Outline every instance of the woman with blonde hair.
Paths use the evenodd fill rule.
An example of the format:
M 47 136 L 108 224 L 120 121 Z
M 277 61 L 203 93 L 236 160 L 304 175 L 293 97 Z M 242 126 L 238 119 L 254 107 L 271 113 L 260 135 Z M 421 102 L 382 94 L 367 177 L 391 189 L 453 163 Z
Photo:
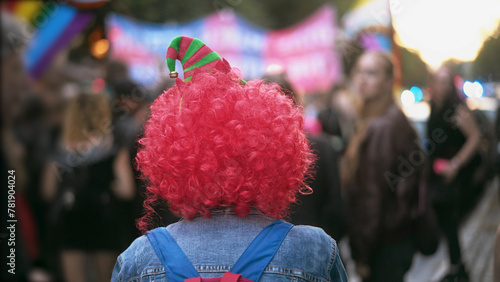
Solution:
M 108 99 L 102 94 L 85 94 L 72 98 L 66 112 L 63 125 L 61 145 L 50 164 L 45 168 L 42 186 L 42 196 L 49 204 L 49 221 L 53 223 L 57 234 L 56 241 L 61 250 L 60 257 L 65 281 L 84 281 L 88 272 L 85 266 L 87 260 L 87 256 L 91 256 L 97 270 L 97 281 L 110 281 L 114 261 L 124 242 L 120 242 L 120 220 L 117 206 L 120 200 L 133 200 L 135 193 L 134 181 L 127 150 L 119 147 L 113 139 L 111 131 L 111 113 Z

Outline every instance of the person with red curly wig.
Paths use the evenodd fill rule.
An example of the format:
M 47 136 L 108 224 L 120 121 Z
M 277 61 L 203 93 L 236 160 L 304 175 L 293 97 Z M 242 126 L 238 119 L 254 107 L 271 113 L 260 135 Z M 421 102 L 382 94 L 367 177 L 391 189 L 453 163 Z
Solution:
M 304 120 L 301 111 L 289 97 L 283 96 L 277 84 L 266 84 L 259 80 L 244 82 L 237 70 L 230 67 L 229 63 L 198 39 L 180 36 L 173 40 L 167 51 L 167 61 L 172 77 L 176 77 L 175 60 L 179 59 L 183 64 L 185 80 L 176 79 L 175 85 L 159 96 L 151 106 L 151 118 L 147 121 L 137 157 L 138 167 L 148 182 L 144 216 L 138 220 L 138 226 L 145 234 L 137 239 L 117 258 L 112 281 L 125 281 L 146 279 L 164 281 L 189 281 L 184 279 L 202 279 L 242 274 L 240 281 L 283 281 L 293 279 L 304 281 L 348 281 L 335 241 L 321 229 L 309 226 L 294 226 L 282 220 L 287 216 L 289 205 L 295 202 L 297 193 L 311 192 L 305 181 L 314 160 L 303 131 Z M 159 204 L 167 206 L 182 218 L 179 222 L 163 227 L 154 226 L 154 207 Z M 270 241 L 277 243 L 270 247 Z M 247 256 L 250 252 L 257 256 Z M 246 264 L 241 262 L 249 258 Z

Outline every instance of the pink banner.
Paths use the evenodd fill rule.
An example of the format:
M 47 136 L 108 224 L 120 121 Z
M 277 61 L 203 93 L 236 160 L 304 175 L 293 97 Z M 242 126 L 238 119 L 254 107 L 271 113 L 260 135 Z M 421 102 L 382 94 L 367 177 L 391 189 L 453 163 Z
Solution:
M 308 93 L 316 91 L 326 91 L 331 88 L 333 84 L 341 78 L 341 66 L 338 54 L 335 50 L 334 41 L 336 37 L 336 18 L 335 11 L 332 7 L 327 5 L 302 22 L 287 29 L 269 32 L 267 46 L 264 57 L 268 64 L 277 64 L 282 66 L 286 71 L 290 79 L 296 88 Z
M 114 14 L 108 18 L 108 34 L 112 46 L 112 55 L 130 64 L 133 77 L 146 84 L 154 82 L 154 76 L 159 76 L 165 69 L 158 66 L 158 62 L 163 63 L 166 50 L 171 39 L 178 35 L 183 35 L 200 38 L 215 51 L 230 62 L 232 66 L 240 69 L 247 80 L 262 78 L 270 68 L 280 68 L 286 72 L 292 84 L 298 91 L 308 93 L 327 91 L 341 78 L 341 61 L 334 45 L 337 33 L 336 18 L 336 10 L 330 5 L 325 5 L 300 23 L 285 29 L 270 31 L 256 26 L 252 24 L 230 11 L 222 11 L 193 22 L 184 24 L 162 24 L 138 23 L 121 16 Z

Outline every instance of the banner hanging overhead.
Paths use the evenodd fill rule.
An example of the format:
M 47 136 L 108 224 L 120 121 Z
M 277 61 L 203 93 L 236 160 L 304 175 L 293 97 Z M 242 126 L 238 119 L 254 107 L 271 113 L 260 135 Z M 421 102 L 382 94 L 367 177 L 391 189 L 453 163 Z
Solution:
M 335 10 L 331 5 L 326 5 L 301 22 L 291 27 L 280 30 L 266 30 L 249 23 L 237 15 L 229 11 L 222 11 L 192 22 L 183 24 L 155 24 L 135 21 L 117 14 L 111 14 L 107 19 L 108 38 L 111 45 L 111 56 L 126 63 L 130 66 L 132 78 L 145 85 L 155 85 L 167 72 L 164 60 L 168 44 L 175 36 L 182 35 L 200 38 L 231 63 L 233 67 L 239 68 L 245 75 L 245 79 L 252 79 L 262 77 L 269 68 L 277 67 L 285 71 L 293 84 L 298 90 L 308 93 L 320 91 L 326 91 L 341 78 L 341 68 L 339 56 L 334 47 L 337 31 Z

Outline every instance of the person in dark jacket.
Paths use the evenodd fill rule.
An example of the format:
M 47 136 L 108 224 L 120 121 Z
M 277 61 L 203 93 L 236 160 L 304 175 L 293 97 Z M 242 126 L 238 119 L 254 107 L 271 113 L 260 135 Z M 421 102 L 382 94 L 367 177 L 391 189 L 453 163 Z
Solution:
M 418 198 L 418 188 L 421 166 L 426 159 L 419 146 L 416 133 L 401 110 L 395 105 L 392 92 L 393 86 L 393 65 L 389 56 L 381 52 L 368 52 L 360 56 L 353 71 L 353 83 L 360 100 L 360 107 L 356 133 L 347 149 L 342 168 L 342 181 L 346 203 L 346 213 L 348 217 L 348 232 L 352 256 L 356 263 L 356 270 L 364 281 L 402 281 L 411 264 L 415 248 L 412 238 L 413 213 L 416 209 Z

